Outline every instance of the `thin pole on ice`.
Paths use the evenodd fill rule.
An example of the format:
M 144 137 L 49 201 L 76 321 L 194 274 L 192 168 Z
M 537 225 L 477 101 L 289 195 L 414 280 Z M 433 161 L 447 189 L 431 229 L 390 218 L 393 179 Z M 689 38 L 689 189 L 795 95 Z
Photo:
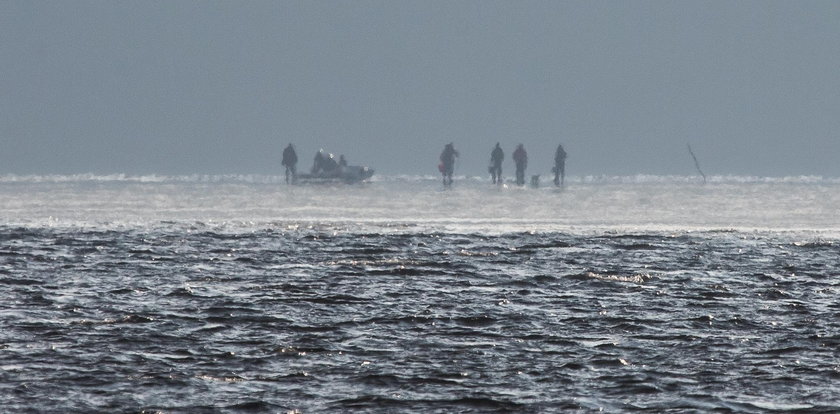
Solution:
M 704 173 L 703 173 L 701 169 L 698 161 L 689 143 L 688 146 L 688 150 L 690 154 L 693 159 L 695 166 L 697 170 L 703 178 L 704 182 L 704 185 L 706 182 L 706 177 Z

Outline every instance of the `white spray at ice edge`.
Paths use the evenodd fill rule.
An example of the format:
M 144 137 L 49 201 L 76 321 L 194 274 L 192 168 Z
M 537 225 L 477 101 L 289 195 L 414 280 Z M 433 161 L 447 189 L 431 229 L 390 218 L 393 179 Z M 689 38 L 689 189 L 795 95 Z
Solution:
M 570 177 L 564 189 L 547 186 L 535 189 L 508 184 L 498 189 L 483 177 L 456 177 L 453 190 L 443 191 L 436 176 L 377 176 L 372 182 L 361 185 L 315 186 L 285 186 L 282 176 L 248 175 L 132 176 L 120 174 L 101 176 L 87 174 L 67 176 L 0 176 L 0 219 L 7 225 L 68 226 L 153 226 L 160 222 L 209 223 L 259 227 L 284 223 L 343 223 L 357 225 L 407 224 L 441 230 L 491 232 L 530 231 L 555 231 L 576 232 L 622 230 L 652 231 L 729 229 L 834 232 L 840 229 L 840 180 L 812 176 L 775 178 L 769 177 L 710 176 L 706 186 L 697 177 L 677 176 L 594 176 Z

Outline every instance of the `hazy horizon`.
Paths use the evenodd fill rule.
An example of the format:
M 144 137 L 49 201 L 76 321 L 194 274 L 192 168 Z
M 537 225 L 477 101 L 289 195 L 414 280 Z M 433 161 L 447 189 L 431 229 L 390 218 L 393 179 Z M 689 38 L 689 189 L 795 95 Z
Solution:
M 0 9 L 0 174 L 124 173 L 129 174 L 281 174 L 281 150 L 291 141 L 297 146 L 301 169 L 307 169 L 317 148 L 346 156 L 351 164 L 366 164 L 383 174 L 436 174 L 437 158 L 445 143 L 454 142 L 461 155 L 456 174 L 485 175 L 491 149 L 499 141 L 506 153 L 505 175 L 513 174 L 511 155 L 516 144 L 522 142 L 530 154 L 529 173 L 549 172 L 556 144 L 562 143 L 569 154 L 568 175 L 696 174 L 685 144 L 690 142 L 706 174 L 770 176 L 813 175 L 839 177 L 840 83 L 840 2 L 726 1 L 672 2 L 668 1 L 596 2 L 571 1 L 277 2 L 102 2 L 96 1 L 50 2 L 4 1 Z

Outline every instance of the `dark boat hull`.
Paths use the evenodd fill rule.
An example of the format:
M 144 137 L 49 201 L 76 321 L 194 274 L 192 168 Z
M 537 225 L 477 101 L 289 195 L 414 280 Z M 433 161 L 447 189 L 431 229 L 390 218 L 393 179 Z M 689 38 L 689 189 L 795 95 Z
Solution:
M 309 184 L 337 184 L 335 183 L 352 184 L 359 183 L 368 180 L 374 174 L 374 170 L 367 167 L 359 166 L 348 166 L 336 171 L 328 172 L 324 172 L 317 174 L 299 174 L 296 178 L 296 184 L 304 185 Z

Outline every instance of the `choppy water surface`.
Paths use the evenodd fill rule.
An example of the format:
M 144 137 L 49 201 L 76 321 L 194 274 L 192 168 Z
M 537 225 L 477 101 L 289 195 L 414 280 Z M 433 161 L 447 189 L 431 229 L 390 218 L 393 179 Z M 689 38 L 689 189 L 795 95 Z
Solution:
M 482 181 L 441 193 L 432 181 L 380 182 L 361 188 L 287 188 L 272 182 L 188 180 L 184 182 L 93 182 L 88 180 L 0 181 L 3 226 L 0 230 L 0 404 L 5 412 L 348 412 L 539 412 L 563 410 L 639 411 L 832 412 L 840 411 L 840 240 L 837 236 L 837 182 L 727 182 L 701 186 L 681 182 L 575 183 L 566 190 L 488 190 Z

